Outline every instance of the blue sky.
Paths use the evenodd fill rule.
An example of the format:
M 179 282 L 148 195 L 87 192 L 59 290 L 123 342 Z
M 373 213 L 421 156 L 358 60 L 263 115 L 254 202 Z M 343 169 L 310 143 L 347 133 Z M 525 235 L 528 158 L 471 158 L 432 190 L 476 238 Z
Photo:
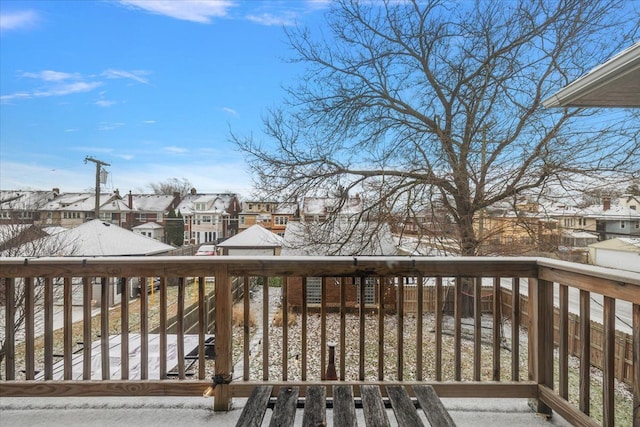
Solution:
M 294 81 L 301 70 L 283 60 L 289 56 L 282 27 L 296 23 L 310 26 L 321 25 L 328 3 L 322 0 L 272 1 L 176 1 L 135 0 L 75 1 L 32 1 L 0 0 L 1 27 L 0 44 L 0 189 L 50 189 L 56 186 L 64 192 L 88 190 L 95 185 L 95 164 L 83 162 L 87 155 L 111 164 L 107 169 L 110 175 L 103 191 L 150 191 L 148 184 L 174 178 L 186 178 L 201 192 L 233 191 L 248 196 L 252 184 L 243 158 L 228 141 L 230 129 L 237 133 L 260 135 L 262 128 L 261 118 L 268 108 L 279 104 L 284 96 L 282 86 Z

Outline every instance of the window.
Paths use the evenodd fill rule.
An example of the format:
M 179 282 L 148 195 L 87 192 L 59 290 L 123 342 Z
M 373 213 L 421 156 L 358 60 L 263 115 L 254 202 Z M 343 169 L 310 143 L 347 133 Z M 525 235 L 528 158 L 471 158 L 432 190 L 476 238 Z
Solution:
M 10 212 L 8 211 L 1 211 L 0 214 L 0 218 L 5 219 L 9 219 L 10 217 Z
M 376 280 L 372 277 L 365 277 L 364 291 L 365 305 L 375 304 L 375 288 Z M 360 304 L 360 289 L 358 289 L 357 296 L 357 303 Z M 360 278 L 356 278 L 356 284 L 360 286 Z
M 307 277 L 307 304 L 321 304 L 322 277 Z
M 241 216 L 240 217 L 240 224 L 245 224 L 245 216 L 243 215 Z
M 623 229 L 624 229 L 626 224 L 625 225 L 625 221 L 620 221 L 620 228 Z
M 638 229 L 640 228 L 640 219 L 639 221 L 635 221 L 635 228 Z
M 211 223 L 211 216 L 203 216 L 202 218 L 202 222 L 205 223 Z
M 286 225 L 288 221 L 288 217 L 284 216 L 276 216 L 274 219 L 275 224 L 278 225 Z

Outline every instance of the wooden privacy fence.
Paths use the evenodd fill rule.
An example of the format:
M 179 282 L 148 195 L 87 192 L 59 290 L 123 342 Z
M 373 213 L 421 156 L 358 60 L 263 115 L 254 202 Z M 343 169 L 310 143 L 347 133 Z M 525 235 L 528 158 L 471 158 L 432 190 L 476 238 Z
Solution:
M 615 344 L 614 357 L 614 372 L 615 378 L 629 385 L 633 385 L 633 336 L 620 331 L 616 331 L 614 340 Z M 605 360 L 603 343 L 604 329 L 602 324 L 591 320 L 590 325 L 590 358 L 591 365 L 599 369 L 603 369 Z M 568 353 L 579 358 L 582 344 L 580 329 L 580 316 L 569 312 L 568 317 Z M 502 311 L 507 318 L 511 318 L 513 297 L 510 289 L 502 289 Z M 529 321 L 528 308 L 530 299 L 525 295 L 520 295 L 520 325 L 526 328 Z M 554 344 L 559 347 L 560 343 L 559 319 L 560 312 L 557 306 L 554 310 Z
M 633 365 L 633 337 L 629 334 L 616 330 L 615 339 L 615 377 L 628 385 L 632 385 Z M 604 354 L 603 341 L 604 333 L 602 324 L 592 320 L 590 331 L 591 365 L 602 370 L 604 366 Z M 569 312 L 568 321 L 568 350 L 570 355 L 579 357 L 581 345 L 580 330 L 580 316 Z M 417 313 L 417 286 L 404 286 L 404 314 Z M 423 312 L 433 314 L 436 310 L 436 286 L 426 286 L 423 290 Z M 443 286 L 443 300 L 439 310 L 444 313 L 453 313 L 454 301 L 454 286 Z M 502 288 L 500 296 L 501 300 L 501 313 L 511 320 L 512 306 L 512 290 Z M 493 310 L 493 297 L 492 288 L 483 286 L 481 294 L 481 312 L 490 314 Z M 529 320 L 528 312 L 529 298 L 525 295 L 520 295 L 520 326 L 527 328 Z M 559 308 L 554 308 L 554 345 L 559 346 Z
M 418 313 L 418 286 L 405 285 L 404 290 L 404 314 Z M 441 305 L 438 309 L 444 313 L 453 313 L 455 302 L 455 285 L 442 286 L 443 299 Z M 436 286 L 425 286 L 423 289 L 423 300 L 422 309 L 424 313 L 434 313 L 436 310 Z M 484 314 L 493 312 L 493 288 L 484 286 L 481 290 L 481 310 Z

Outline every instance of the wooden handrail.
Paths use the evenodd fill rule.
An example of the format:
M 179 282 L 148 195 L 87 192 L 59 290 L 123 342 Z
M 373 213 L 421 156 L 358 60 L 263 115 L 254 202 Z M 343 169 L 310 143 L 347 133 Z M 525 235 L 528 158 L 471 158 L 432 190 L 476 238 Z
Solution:
M 355 383 L 432 380 L 438 385 L 443 379 L 458 382 L 454 393 L 479 395 L 493 383 L 536 400 L 540 410 L 553 409 L 580 423 L 590 412 L 590 301 L 592 293 L 604 296 L 604 339 L 603 422 L 606 426 L 614 421 L 613 380 L 616 300 L 632 303 L 633 331 L 633 422 L 640 425 L 640 274 L 539 258 L 315 257 L 185 257 L 20 258 L 0 258 L 0 276 L 6 301 L 14 302 L 23 289 L 25 316 L 19 341 L 14 330 L 16 311 L 10 302 L 6 306 L 3 379 L 0 383 L 0 396 L 19 395 L 85 394 L 72 365 L 76 357 L 81 360 L 81 379 L 92 379 L 91 353 L 100 350 L 100 381 L 85 381 L 85 389 L 97 394 L 158 393 L 181 393 L 198 388 L 166 382 L 162 389 L 148 381 L 150 360 L 149 335 L 152 315 L 158 315 L 154 328 L 159 328 L 159 380 L 167 379 L 167 311 L 170 304 L 177 310 L 177 359 L 185 359 L 185 300 L 191 296 L 186 290 L 188 278 L 199 278 L 193 294 L 198 306 L 192 330 L 197 336 L 197 371 L 188 373 L 183 362 L 177 365 L 177 377 L 199 384 L 206 380 L 205 339 L 209 325 L 205 277 L 215 279 L 215 410 L 229 410 L 232 396 L 243 395 L 256 380 L 248 367 L 257 356 L 263 382 L 293 381 L 308 385 L 324 380 L 327 342 L 336 340 L 339 379 Z M 519 303 L 512 303 L 511 363 L 502 365 L 501 306 L 501 279 L 511 279 L 514 295 L 519 295 L 520 281 L 526 279 L 529 287 L 528 376 L 539 388 L 521 388 L 520 368 Z M 568 289 L 580 290 L 581 367 L 577 409 L 568 403 Z M 408 354 L 407 324 L 415 317 L 406 315 L 405 279 L 417 284 L 417 319 L 423 319 L 424 287 L 428 279 L 435 287 L 435 314 L 434 335 L 422 330 L 422 322 L 410 339 L 418 350 Z M 129 295 L 131 279 L 140 278 L 139 321 L 130 319 L 129 304 L 123 304 L 117 321 L 109 317 L 109 289 L 122 279 L 124 295 Z M 263 278 L 262 337 L 255 356 L 249 354 L 250 283 L 257 277 Z M 279 277 L 282 284 L 283 321 L 281 341 L 271 339 L 269 278 Z M 468 347 L 463 331 L 462 302 L 475 294 L 472 373 L 463 368 L 462 355 Z M 72 288 L 80 289 L 83 298 L 82 351 L 76 354 L 72 348 Z M 244 328 L 242 339 L 234 341 L 232 319 L 234 298 L 232 279 L 238 277 L 243 288 Z M 443 332 L 443 280 L 454 281 L 453 339 Z M 129 330 L 140 328 L 140 380 L 129 380 Z M 63 289 L 63 339 L 53 340 L 53 302 L 56 289 Z M 110 334 L 120 334 L 121 371 L 115 383 L 110 372 Z M 307 304 L 307 277 L 322 277 L 319 312 Z M 491 340 L 482 340 L 482 294 L 492 297 Z M 300 325 L 289 326 L 290 291 L 301 297 Z M 554 326 L 558 328 L 560 378 L 558 390 L 553 390 Z M 160 279 L 159 305 L 147 295 L 147 277 Z M 52 380 L 54 357 L 62 352 L 63 380 Z M 234 373 L 234 347 L 242 346 L 243 372 Z M 320 335 L 315 343 L 309 333 L 309 325 L 319 314 Z M 352 322 L 358 348 L 347 348 L 345 337 Z M 35 322 L 40 295 L 43 295 L 44 326 Z M 99 345 L 92 347 L 98 335 L 90 321 L 95 309 L 98 313 Z M 553 290 L 559 293 L 558 324 L 554 324 Z M 357 279 L 361 285 L 357 288 L 358 304 L 346 299 Z M 365 294 L 365 278 L 372 278 L 377 293 Z M 177 278 L 177 295 L 168 296 L 169 279 Z M 339 297 L 331 306 L 327 303 L 329 288 L 337 290 Z M 395 318 L 395 329 L 385 326 L 390 308 Z M 370 342 L 364 327 L 377 332 L 378 342 Z M 504 381 L 503 369 L 510 364 L 512 384 Z M 399 338 L 391 349 L 383 338 L 386 334 Z M 282 351 L 277 366 L 272 366 L 271 351 Z M 388 287 L 396 291 L 392 304 L 386 304 Z M 492 289 L 482 288 L 482 278 L 493 278 Z M 36 339 L 36 329 L 44 327 L 43 344 Z M 340 312 L 335 322 L 328 322 L 331 309 Z M 290 353 L 298 345 L 301 349 L 294 364 Z M 319 354 L 320 363 L 308 357 L 308 351 Z M 378 360 L 374 370 L 365 369 L 370 360 Z M 423 363 L 427 353 L 433 357 L 433 365 Z M 354 372 L 345 370 L 348 363 L 358 365 Z M 452 378 L 446 377 L 444 367 L 452 367 Z M 453 347 L 451 360 L 442 353 Z M 25 355 L 16 361 L 16 347 Z M 94 296 L 101 299 L 97 307 L 92 307 Z M 302 342 L 296 341 L 298 326 Z M 375 304 L 364 300 L 374 298 Z

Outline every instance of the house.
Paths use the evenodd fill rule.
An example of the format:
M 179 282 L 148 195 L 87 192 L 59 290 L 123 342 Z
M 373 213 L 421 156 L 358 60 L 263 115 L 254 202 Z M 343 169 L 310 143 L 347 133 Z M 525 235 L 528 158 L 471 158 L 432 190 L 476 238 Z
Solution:
M 255 224 L 259 224 L 265 228 L 281 236 L 284 236 L 286 226 L 288 222 L 298 217 L 298 207 L 296 203 L 289 203 L 254 201 L 244 201 L 242 204 L 242 210 L 239 214 L 239 230 L 247 229 Z
M 640 273 L 640 238 L 616 238 L 607 240 L 589 245 L 589 263 L 594 265 L 631 271 Z
M 198 194 L 194 188 L 190 193 L 183 198 L 177 208 L 184 220 L 184 240 L 185 244 L 217 243 L 236 234 L 238 230 L 238 216 L 241 210 L 241 205 L 236 194 L 229 193 L 215 194 Z
M 354 218 L 363 213 L 363 203 L 358 193 L 355 197 L 338 198 L 324 197 L 305 197 L 303 198 L 300 216 L 301 221 L 308 222 L 325 222 L 330 216 L 333 218 Z
M 258 224 L 255 224 L 247 229 L 218 244 L 218 248 L 222 250 L 222 255 L 265 255 L 269 256 L 274 255 L 280 255 L 281 250 L 283 243 L 283 238 Z
M 143 236 L 149 237 L 159 241 L 164 241 L 165 235 L 164 237 L 164 232 L 165 228 L 161 225 L 155 222 L 148 222 L 143 224 L 133 227 L 132 231 Z
M 640 211 L 623 205 L 612 205 L 610 198 L 605 197 L 602 205 L 592 205 L 577 212 L 578 217 L 582 219 L 578 224 L 582 230 L 595 232 L 599 235 L 599 240 L 606 240 L 618 237 L 629 237 L 640 236 Z M 634 200 L 633 196 L 630 200 Z
M 67 228 L 72 228 L 90 220 L 95 219 L 95 207 L 96 195 L 88 193 L 64 193 L 47 202 L 40 210 L 40 225 L 55 225 Z M 99 206 L 104 206 L 119 199 L 119 195 L 115 193 L 103 193 L 99 195 Z
M 98 220 L 91 220 L 71 229 L 48 236 L 42 238 L 38 246 L 44 248 L 43 253 L 54 256 L 91 257 L 114 256 L 149 256 L 166 254 L 174 249 L 173 247 L 148 237 L 133 232 L 113 224 Z M 109 293 L 109 306 L 120 303 L 122 299 L 122 287 L 118 278 L 109 278 L 110 282 Z M 101 286 L 99 278 L 93 278 L 92 299 L 99 303 L 101 298 Z M 137 280 L 132 285 L 132 289 L 137 289 Z M 25 252 L 25 256 L 30 256 L 29 252 Z M 45 250 L 48 246 L 51 250 Z
M 346 220 L 327 223 L 292 221 L 287 224 L 281 256 L 373 255 L 371 256 L 393 256 L 399 253 L 388 225 L 370 222 L 362 222 L 355 225 L 348 224 Z M 306 289 L 307 303 L 312 307 L 321 305 L 321 290 L 324 282 L 326 293 L 327 310 L 339 308 L 341 301 L 339 281 L 344 279 L 348 285 L 345 300 L 346 307 L 354 310 L 358 308 L 360 300 L 359 284 L 364 286 L 364 303 L 374 305 L 379 301 L 379 286 L 383 287 L 385 310 L 395 310 L 396 286 L 394 281 L 379 277 L 364 276 L 343 278 L 331 277 L 308 277 L 306 281 Z M 301 278 L 289 278 L 287 293 L 289 308 L 298 311 L 302 305 L 302 294 L 303 284 Z
M 474 220 L 474 227 L 481 244 L 482 250 L 487 254 L 497 254 L 506 249 L 510 253 L 527 253 L 533 251 L 556 251 L 560 238 L 557 223 L 554 219 L 549 217 L 539 204 L 522 199 L 515 204 L 507 203 L 498 203 L 479 212 Z
M 59 195 L 59 189 L 55 188 L 52 191 L 46 191 L 0 190 L 0 224 L 32 224 L 40 222 L 41 208 Z
M 137 226 L 149 223 L 155 223 L 164 229 L 169 212 L 176 210 L 181 200 L 180 194 L 176 192 L 172 195 L 156 194 L 133 194 L 130 192 L 127 197 L 129 199 L 127 204 L 130 210 L 127 219 L 128 228 L 132 229 Z M 165 241 L 163 232 L 161 241 Z

